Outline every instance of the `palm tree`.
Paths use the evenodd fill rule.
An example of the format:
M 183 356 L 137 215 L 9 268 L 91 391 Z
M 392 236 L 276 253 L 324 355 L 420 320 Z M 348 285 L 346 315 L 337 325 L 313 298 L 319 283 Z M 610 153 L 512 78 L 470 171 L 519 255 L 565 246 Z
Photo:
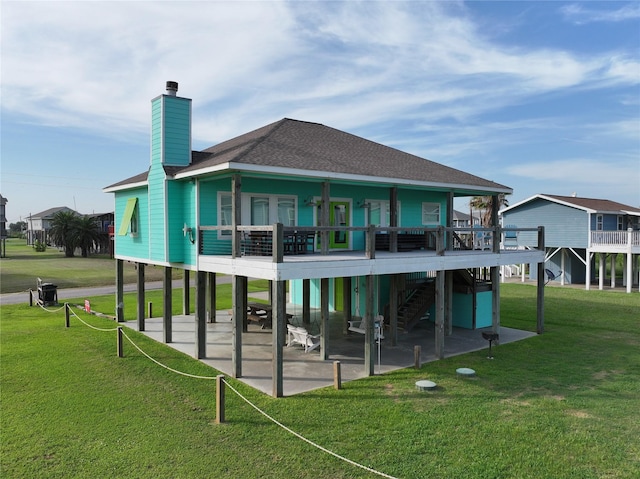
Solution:
M 81 248 L 82 254 L 81 252 L 82 257 L 88 257 L 89 251 L 94 244 L 100 241 L 102 234 L 99 226 L 95 219 L 85 215 L 86 216 L 77 216 L 72 233 L 75 246 Z
M 50 238 L 55 245 L 64 247 L 65 251 L 65 257 L 74 257 L 74 251 L 76 246 L 75 241 L 74 229 L 78 219 L 78 215 L 72 211 L 59 211 L 53 216 L 49 233 Z
M 494 196 L 476 196 L 471 199 L 469 205 L 472 211 L 474 209 L 480 210 L 481 214 L 481 223 L 483 227 L 491 227 L 494 210 L 498 210 L 504 206 L 508 206 L 508 201 L 503 193 L 497 195 L 497 204 L 494 206 Z M 473 221 L 473 215 L 471 210 L 471 221 Z

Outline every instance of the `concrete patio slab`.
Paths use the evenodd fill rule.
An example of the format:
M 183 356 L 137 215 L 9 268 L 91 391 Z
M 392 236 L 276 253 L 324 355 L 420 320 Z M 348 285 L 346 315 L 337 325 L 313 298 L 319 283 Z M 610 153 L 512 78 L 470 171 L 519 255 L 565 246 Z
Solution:
M 335 313 L 330 316 L 329 360 L 322 360 L 317 349 L 306 354 L 300 346 L 284 347 L 283 376 L 284 395 L 289 396 L 320 388 L 333 386 L 333 362 L 339 360 L 341 364 L 342 383 L 367 377 L 364 362 L 364 336 L 356 333 L 345 335 L 342 330 L 342 317 L 340 313 Z M 392 346 L 387 337 L 376 348 L 375 374 L 382 374 L 414 365 L 414 346 L 421 345 L 421 364 L 436 360 L 434 324 L 429 321 L 422 321 L 409 333 L 400 333 L 397 346 Z M 270 329 L 260 329 L 259 325 L 249 324 L 248 331 L 242 334 L 242 376 L 239 380 L 267 394 L 272 394 L 272 334 Z M 206 358 L 200 360 L 225 375 L 231 375 L 232 323 L 229 311 L 217 311 L 216 323 L 207 323 L 207 337 Z M 445 337 L 445 358 L 488 348 L 488 342 L 482 338 L 481 331 L 454 328 L 453 335 Z M 173 316 L 172 327 L 172 342 L 167 345 L 190 356 L 195 356 L 195 337 L 196 325 L 194 315 Z M 159 342 L 163 342 L 162 318 L 145 319 L 145 335 Z M 537 335 L 530 332 L 500 327 L 500 345 Z M 311 332 L 318 332 L 319 311 L 312 311 Z M 130 321 L 122 324 L 137 331 L 137 321 Z M 291 322 L 298 322 L 297 316 Z

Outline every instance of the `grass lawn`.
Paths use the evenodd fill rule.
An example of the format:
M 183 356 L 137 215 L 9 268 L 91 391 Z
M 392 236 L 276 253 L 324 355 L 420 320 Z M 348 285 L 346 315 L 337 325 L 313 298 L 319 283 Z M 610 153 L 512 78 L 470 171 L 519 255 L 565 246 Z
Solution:
M 56 284 L 60 288 L 68 288 L 88 286 L 99 286 L 107 284 L 115 284 L 115 260 L 111 259 L 106 256 L 98 256 L 65 258 L 64 253 L 55 248 L 49 248 L 44 252 L 36 252 L 33 247 L 26 245 L 26 241 L 12 238 L 7 240 L 7 257 L 0 259 L 0 293 L 11 293 L 25 291 L 29 289 L 35 290 L 38 276 L 46 282 Z M 163 279 L 163 268 L 147 267 L 145 271 L 145 280 L 150 281 L 158 281 Z M 132 263 L 124 262 L 124 275 L 126 283 L 136 283 L 137 273 Z M 176 279 L 182 277 L 182 271 L 174 268 L 173 275 Z
M 419 371 L 408 369 L 345 384 L 341 392 L 327 388 L 292 397 L 273 399 L 229 378 L 229 382 L 256 405 L 300 434 L 345 457 L 397 478 L 636 478 L 640 469 L 640 369 L 639 294 L 548 288 L 546 298 L 546 334 L 496 348 L 494 361 L 486 360 L 486 350 L 426 364 Z M 7 478 L 118 478 L 201 477 L 264 478 L 371 478 L 376 476 L 320 451 L 279 428 L 228 389 L 227 394 L 227 424 L 215 425 L 215 382 L 188 378 L 163 370 L 125 343 L 125 358 L 116 358 L 115 333 L 89 329 L 73 319 L 71 328 L 64 328 L 64 312 L 49 313 L 38 308 L 19 305 L 3 307 L 0 320 L 1 398 L 0 475 Z M 502 325 L 526 329 L 535 329 L 535 287 L 508 283 L 502 287 Z M 126 333 L 156 359 L 176 369 L 198 375 L 213 376 L 218 373 L 198 361 L 134 332 Z M 431 379 L 440 385 L 435 392 L 418 392 L 413 384 L 420 379 Z M 79 313 L 90 324 L 107 328 L 115 326 L 112 321 Z M 463 366 L 477 370 L 476 379 L 457 378 L 454 369 Z M 92 298 L 93 306 L 103 299 Z

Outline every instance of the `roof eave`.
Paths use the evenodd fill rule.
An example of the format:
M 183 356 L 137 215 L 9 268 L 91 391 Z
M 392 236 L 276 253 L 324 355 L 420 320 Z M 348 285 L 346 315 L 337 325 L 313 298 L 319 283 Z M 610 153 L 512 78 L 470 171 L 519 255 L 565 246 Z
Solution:
M 348 180 L 360 183 L 362 182 L 388 184 L 408 186 L 428 187 L 445 190 L 461 190 L 473 192 L 488 192 L 512 194 L 513 190 L 507 187 L 492 187 L 475 185 L 419 181 L 397 178 L 391 178 L 331 172 L 316 170 L 307 170 L 279 167 L 254 165 L 241 163 L 229 162 L 210 167 L 178 173 L 173 178 L 178 179 L 187 179 L 193 177 L 225 171 L 234 171 L 291 176 L 321 179 L 333 179 Z
M 103 188 L 103 193 L 111 193 L 142 187 L 148 187 L 148 181 L 144 181 L 140 182 L 130 183 L 119 185 L 115 185 Z

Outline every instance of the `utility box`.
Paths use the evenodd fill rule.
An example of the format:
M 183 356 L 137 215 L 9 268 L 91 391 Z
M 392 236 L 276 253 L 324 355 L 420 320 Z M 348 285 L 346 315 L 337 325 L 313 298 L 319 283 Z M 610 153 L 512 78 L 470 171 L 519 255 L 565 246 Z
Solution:
M 38 280 L 37 286 L 38 294 L 38 301 L 44 306 L 50 306 L 58 304 L 57 285 L 50 283 L 44 283 L 39 277 Z

